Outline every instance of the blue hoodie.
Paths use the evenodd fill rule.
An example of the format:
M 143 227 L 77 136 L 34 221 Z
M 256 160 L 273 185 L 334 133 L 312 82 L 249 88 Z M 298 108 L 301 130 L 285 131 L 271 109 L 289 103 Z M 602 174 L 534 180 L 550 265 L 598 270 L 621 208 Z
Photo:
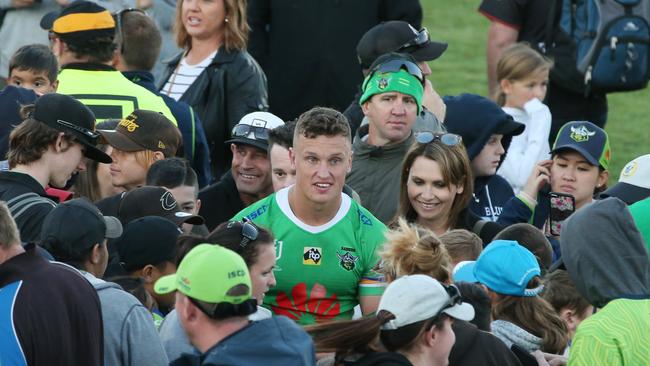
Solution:
M 469 159 L 472 160 L 478 156 L 493 134 L 503 134 L 502 145 L 506 152 L 514 135 L 521 134 L 526 126 L 514 121 L 512 117 L 503 111 L 499 106 L 489 99 L 473 94 L 462 94 L 458 96 L 448 96 L 443 99 L 447 106 L 445 124 L 449 132 L 460 135 L 466 148 Z M 496 174 L 491 176 L 475 177 L 473 198 L 469 206 L 470 211 L 489 221 L 496 221 L 503 224 L 499 219 L 507 204 L 514 196 L 514 192 L 506 180 Z M 529 218 L 519 219 L 526 223 Z M 501 158 L 501 164 L 505 158 L 505 153 Z

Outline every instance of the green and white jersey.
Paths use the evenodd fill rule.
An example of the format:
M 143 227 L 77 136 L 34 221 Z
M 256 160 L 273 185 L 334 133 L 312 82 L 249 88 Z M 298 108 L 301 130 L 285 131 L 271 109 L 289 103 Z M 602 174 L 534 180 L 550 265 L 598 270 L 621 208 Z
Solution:
M 383 279 L 372 270 L 378 262 L 377 251 L 384 242 L 385 225 L 378 220 L 368 211 L 343 193 L 341 206 L 332 220 L 322 226 L 309 226 L 296 217 L 289 206 L 288 195 L 290 186 L 257 202 L 238 213 L 234 219 L 240 220 L 245 216 L 258 225 L 269 229 L 275 237 L 277 262 L 275 272 L 277 285 L 266 294 L 263 304 L 276 314 L 286 316 L 302 324 L 310 324 L 325 320 L 350 319 L 360 296 L 382 295 L 384 287 Z

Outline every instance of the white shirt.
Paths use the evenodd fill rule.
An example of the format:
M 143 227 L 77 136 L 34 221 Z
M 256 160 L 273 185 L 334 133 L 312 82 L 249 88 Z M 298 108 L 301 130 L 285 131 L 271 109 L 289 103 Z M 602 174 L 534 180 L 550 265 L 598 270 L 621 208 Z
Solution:
M 203 70 L 209 66 L 218 51 L 215 51 L 197 64 L 193 65 L 188 64 L 185 57 L 182 58 L 177 67 L 171 75 L 162 89 L 161 92 L 178 101 L 196 79 L 203 71 Z

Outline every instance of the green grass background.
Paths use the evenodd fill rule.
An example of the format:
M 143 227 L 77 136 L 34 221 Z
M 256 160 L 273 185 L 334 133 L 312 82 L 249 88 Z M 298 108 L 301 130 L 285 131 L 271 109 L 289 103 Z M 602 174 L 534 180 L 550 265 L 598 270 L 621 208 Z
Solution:
M 429 29 L 432 39 L 448 42 L 449 47 L 443 56 L 430 64 L 433 72 L 429 78 L 440 95 L 453 95 L 466 92 L 487 96 L 487 85 L 485 48 L 489 21 L 477 11 L 481 0 L 421 0 L 424 15 L 423 24 Z M 647 122 L 650 108 L 650 88 L 640 91 L 608 94 L 609 112 L 606 130 L 609 134 L 612 151 L 612 162 L 610 168 L 610 185 L 617 181 L 620 171 L 625 164 L 637 156 L 650 153 L 650 127 Z

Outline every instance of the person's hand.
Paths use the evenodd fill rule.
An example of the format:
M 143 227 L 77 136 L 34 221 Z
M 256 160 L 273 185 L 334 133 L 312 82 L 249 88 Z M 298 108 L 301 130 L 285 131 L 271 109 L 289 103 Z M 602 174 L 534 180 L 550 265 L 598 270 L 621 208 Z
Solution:
M 11 3 L 11 5 L 12 7 L 17 9 L 29 7 L 35 4 L 35 0 L 12 0 Z
M 528 179 L 526 184 L 522 190 L 525 193 L 530 197 L 534 199 L 537 197 L 539 191 L 545 184 L 550 183 L 550 168 L 552 164 L 552 160 L 544 160 L 537 163 Z
M 441 123 L 443 122 L 446 114 L 446 106 L 443 101 L 439 94 L 435 90 L 431 82 L 427 79 L 425 79 L 424 90 L 422 105 L 432 112 Z
M 535 358 L 540 366 L 562 366 L 567 365 L 568 361 L 567 357 L 565 356 L 554 354 L 549 353 L 545 353 L 539 350 L 532 352 L 532 354 Z

